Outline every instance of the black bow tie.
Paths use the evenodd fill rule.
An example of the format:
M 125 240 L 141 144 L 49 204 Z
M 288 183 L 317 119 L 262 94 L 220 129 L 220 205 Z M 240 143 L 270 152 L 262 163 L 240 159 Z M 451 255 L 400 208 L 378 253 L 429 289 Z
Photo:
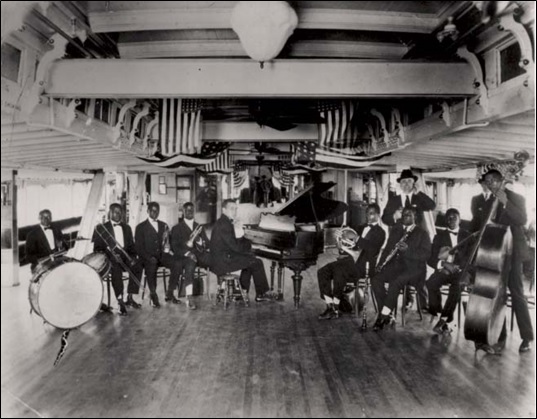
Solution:
M 449 233 L 453 235 L 458 235 L 458 231 L 455 231 L 447 230 L 448 232 Z
M 114 226 L 112 227 L 121 226 L 121 223 L 113 223 L 112 225 Z
M 50 227 L 44 227 L 45 232 L 47 230 L 52 230 L 52 227 L 48 226 Z

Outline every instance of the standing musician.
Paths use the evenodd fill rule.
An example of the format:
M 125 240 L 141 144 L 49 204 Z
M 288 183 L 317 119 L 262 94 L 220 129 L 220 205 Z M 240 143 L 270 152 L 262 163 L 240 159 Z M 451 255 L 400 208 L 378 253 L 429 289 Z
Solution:
M 30 261 L 32 274 L 35 270 L 35 269 L 39 262 L 39 260 L 53 255 L 58 252 L 67 251 L 67 246 L 63 239 L 61 230 L 51 225 L 52 221 L 51 211 L 47 209 L 43 209 L 39 214 L 40 225 L 31 230 L 28 234 L 26 241 L 26 258 Z
M 380 214 L 380 207 L 376 204 L 369 204 L 366 209 L 367 223 L 358 228 L 359 238 L 355 245 L 354 249 L 346 246 L 342 246 L 341 250 L 345 251 L 348 255 L 326 265 L 318 270 L 318 280 L 321 297 L 327 304 L 326 310 L 319 316 L 319 320 L 325 320 L 339 317 L 339 303 L 343 296 L 343 292 L 346 284 L 351 282 L 356 284 L 359 278 L 365 277 L 366 273 L 366 264 L 369 264 L 369 268 L 370 272 L 374 272 L 377 258 L 385 238 L 385 231 L 379 226 L 378 222 Z M 341 231 L 336 231 L 336 238 L 341 238 Z
M 244 237 L 244 232 L 239 222 L 234 222 L 237 212 L 237 205 L 233 199 L 225 199 L 222 204 L 222 215 L 218 220 L 215 225 L 211 235 L 210 248 L 212 259 L 212 271 L 217 275 L 222 275 L 226 273 L 241 270 L 240 281 L 241 287 L 248 292 L 250 284 L 250 278 L 253 277 L 256 293 L 255 302 L 262 302 L 271 300 L 268 294 L 269 287 L 262 260 L 256 257 L 251 251 L 251 242 Z
M 188 202 L 183 205 L 184 217 L 172 228 L 171 235 L 171 247 L 175 258 L 180 258 L 183 264 L 184 269 L 185 289 L 187 297 L 187 306 L 191 309 L 196 309 L 195 305 L 191 300 L 193 289 L 194 274 L 197 265 L 208 269 L 210 262 L 210 254 L 207 248 L 209 241 L 203 227 L 194 220 L 194 203 Z
M 169 228 L 167 224 L 159 220 L 160 207 L 158 203 L 151 201 L 148 205 L 148 219 L 139 224 L 136 228 L 135 237 L 136 251 L 141 258 L 150 292 L 150 296 L 151 304 L 155 307 L 160 307 L 159 301 L 156 291 L 156 278 L 157 270 L 159 265 L 165 266 L 171 270 L 169 281 L 168 290 L 165 301 L 170 301 L 175 304 L 181 303 L 173 295 L 173 291 L 177 286 L 180 274 L 183 266 L 181 261 L 176 259 L 170 254 L 169 235 Z
M 484 177 L 486 184 L 494 196 L 500 201 L 495 215 L 492 220 L 499 224 L 510 226 L 513 240 L 513 246 L 511 258 L 511 268 L 508 279 L 508 286 L 511 296 L 513 309 L 517 322 L 522 340 L 519 350 L 520 353 L 529 351 L 534 338 L 533 329 L 526 299 L 524 295 L 522 263 L 528 256 L 528 247 L 524 233 L 524 229 L 527 219 L 525 201 L 524 197 L 504 187 L 503 177 L 499 170 L 488 170 Z M 501 352 L 505 344 L 507 331 L 505 321 L 497 344 L 491 352 Z M 490 353 L 491 348 L 486 345 L 481 344 L 481 348 Z
M 382 309 L 372 329 L 379 330 L 393 322 L 392 312 L 396 306 L 399 293 L 405 285 L 410 284 L 417 288 L 425 286 L 426 262 L 431 252 L 431 243 L 428 233 L 416 224 L 417 210 L 413 207 L 404 207 L 402 214 L 402 223 L 395 224 L 390 233 L 386 247 L 380 258 L 377 268 L 377 274 L 372 277 L 371 282 L 372 289 L 377 302 L 377 306 Z M 385 285 L 386 281 L 390 285 L 386 294 Z
M 143 269 L 140 262 L 138 261 L 131 227 L 127 224 L 122 222 L 123 214 L 121 205 L 117 203 L 112 203 L 109 208 L 109 216 L 110 220 L 102 225 L 96 226 L 92 240 L 94 243 L 94 252 L 105 252 L 109 258 L 111 265 L 111 282 L 118 302 L 120 315 L 127 315 L 126 305 L 138 309 L 142 306 L 134 300 L 133 295 L 138 294 L 142 271 Z M 119 258 L 124 262 L 122 263 L 130 268 L 127 292 L 128 294 L 126 303 L 123 299 L 124 288 L 122 274 L 124 270 Z M 122 251 L 110 247 L 109 235 L 117 245 L 121 247 Z
M 491 206 L 494 201 L 494 197 L 487 186 L 483 176 L 478 181 L 482 188 L 482 192 L 478 195 L 472 197 L 471 204 L 471 208 L 472 218 L 469 228 L 471 232 L 479 231 L 487 221 L 487 215 L 489 214 Z
M 460 228 L 460 214 L 458 210 L 454 208 L 450 208 L 445 213 L 448 229 L 439 232 L 434 238 L 432 246 L 432 251 L 428 263 L 435 271 L 426 282 L 429 296 L 429 312 L 434 316 L 440 313 L 440 319 L 434 327 L 434 332 L 440 334 L 450 331 L 448 324 L 453 321 L 453 316 L 461 291 L 460 275 L 463 268 L 466 263 L 468 248 L 470 244 L 468 239 L 471 234 L 467 231 Z M 450 284 L 447 301 L 442 309 L 442 297 L 440 289 L 444 284 Z M 458 245 L 460 245 L 454 255 L 450 255 L 449 251 Z
M 391 227 L 401 221 L 403 208 L 412 207 L 416 209 L 416 218 L 415 222 L 421 227 L 423 227 L 423 212 L 427 211 L 431 211 L 435 209 L 436 203 L 424 193 L 416 190 L 416 183 L 418 179 L 411 170 L 406 169 L 401 172 L 400 176 L 397 180 L 400 186 L 401 194 L 391 196 L 388 201 L 383 213 L 382 218 L 383 223 Z M 425 286 L 417 290 L 420 301 L 420 306 L 425 310 L 427 305 L 427 298 Z M 409 295 L 407 301 L 408 306 L 412 306 L 413 296 Z

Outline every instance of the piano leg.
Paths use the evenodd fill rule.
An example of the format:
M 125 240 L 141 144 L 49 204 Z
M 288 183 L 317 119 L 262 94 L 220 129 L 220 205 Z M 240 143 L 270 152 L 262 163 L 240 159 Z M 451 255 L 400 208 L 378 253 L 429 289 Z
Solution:
M 293 269 L 294 274 L 292 277 L 293 281 L 294 295 L 294 301 L 295 309 L 298 309 L 299 307 L 300 302 L 301 284 L 303 278 L 301 274 L 302 269 Z
M 284 264 L 280 262 L 278 265 L 278 293 L 277 298 L 278 300 L 282 300 L 284 299 L 283 290 L 284 285 L 283 280 L 284 268 Z
M 270 288 L 271 291 L 274 291 L 274 278 L 275 276 L 276 262 L 274 261 L 271 262 L 270 273 L 271 277 Z

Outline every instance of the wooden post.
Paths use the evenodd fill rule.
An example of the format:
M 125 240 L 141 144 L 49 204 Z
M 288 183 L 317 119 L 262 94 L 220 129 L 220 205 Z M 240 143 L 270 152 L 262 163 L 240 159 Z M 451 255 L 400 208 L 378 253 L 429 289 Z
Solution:
M 129 216 L 127 222 L 131 227 L 134 233 L 136 227 L 140 221 L 144 194 L 145 190 L 145 184 L 146 172 L 140 173 L 132 173 L 128 174 L 129 184 Z
M 17 171 L 2 169 L 1 173 L 2 187 L 2 193 L 1 230 L 2 238 L 1 261 L 1 270 L 2 286 L 16 286 L 20 285 L 19 274 L 18 228 L 17 219 L 17 192 L 16 181 Z
M 78 237 L 91 239 L 96 222 L 97 211 L 101 202 L 102 194 L 105 183 L 105 175 L 103 172 L 99 172 L 94 176 L 86 207 L 81 222 Z M 91 240 L 77 240 L 73 249 L 70 250 L 70 256 L 76 259 L 82 259 L 86 254 L 90 253 L 91 245 Z
M 216 219 L 219 219 L 221 215 L 222 211 L 222 201 L 223 197 L 222 188 L 222 175 L 220 174 L 216 174 Z M 211 220 L 211 222 L 217 221 L 215 220 Z

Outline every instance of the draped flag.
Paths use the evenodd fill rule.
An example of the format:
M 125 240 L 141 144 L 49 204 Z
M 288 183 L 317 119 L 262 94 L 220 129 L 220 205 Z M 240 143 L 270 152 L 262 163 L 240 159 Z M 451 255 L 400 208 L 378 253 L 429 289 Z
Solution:
M 246 181 L 248 178 L 248 170 L 237 170 L 237 168 L 235 168 L 233 172 L 233 188 L 237 190 L 249 185 Z
M 294 150 L 294 154 L 292 160 L 295 163 L 303 164 L 314 163 L 316 159 L 316 150 L 317 146 L 315 142 L 309 141 L 303 141 L 305 142 L 300 142 L 295 145 Z
M 221 153 L 201 170 L 205 171 L 207 173 L 218 173 L 227 174 L 233 172 L 230 163 L 230 159 L 229 152 L 230 151 L 226 150 Z
M 159 99 L 158 127 L 160 142 L 160 152 L 163 156 L 167 157 L 179 154 L 195 154 L 201 152 L 201 135 L 200 131 L 201 123 L 201 112 L 202 100 L 171 98 L 173 99 Z
M 206 166 L 211 163 L 214 163 L 225 151 L 227 156 L 227 150 L 231 144 L 227 142 L 206 142 L 202 145 L 200 153 L 189 155 L 184 155 L 180 154 L 167 157 L 158 152 L 153 156 L 148 158 L 138 157 L 141 160 L 148 163 L 151 163 L 163 168 L 193 167 Z

